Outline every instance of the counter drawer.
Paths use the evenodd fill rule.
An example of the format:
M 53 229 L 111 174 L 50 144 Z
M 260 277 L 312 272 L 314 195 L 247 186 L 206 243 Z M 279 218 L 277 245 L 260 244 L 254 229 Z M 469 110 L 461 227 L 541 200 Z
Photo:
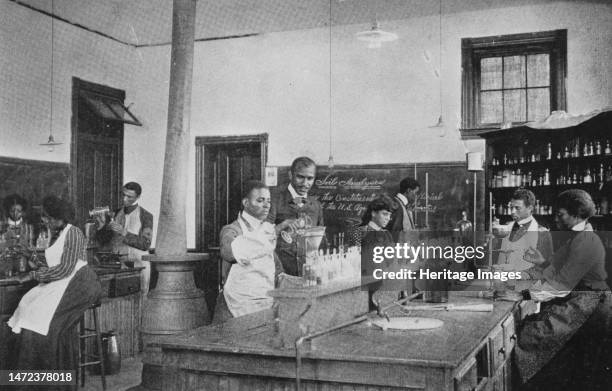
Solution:
M 131 275 L 127 276 L 117 276 L 113 281 L 110 292 L 109 297 L 119 297 L 128 295 L 136 293 L 140 291 L 140 275 Z

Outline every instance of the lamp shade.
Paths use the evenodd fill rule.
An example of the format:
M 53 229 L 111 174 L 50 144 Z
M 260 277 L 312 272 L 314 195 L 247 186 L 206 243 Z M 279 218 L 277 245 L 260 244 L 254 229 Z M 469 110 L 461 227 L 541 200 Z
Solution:
M 467 166 L 468 171 L 482 171 L 483 169 L 483 156 L 481 152 L 470 152 L 466 154 Z

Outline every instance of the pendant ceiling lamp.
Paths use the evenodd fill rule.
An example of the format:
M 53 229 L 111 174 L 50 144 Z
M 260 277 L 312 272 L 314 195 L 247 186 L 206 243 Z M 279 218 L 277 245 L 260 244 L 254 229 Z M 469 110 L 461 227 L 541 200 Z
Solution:
M 381 30 L 377 19 L 373 24 L 370 30 L 368 30 L 356 33 L 357 39 L 361 41 L 367 42 L 369 48 L 380 48 L 384 42 L 389 42 L 394 41 L 398 39 L 398 35 L 394 33 L 388 32 Z
M 63 144 L 60 142 L 56 142 L 54 138 L 52 133 L 53 119 L 53 91 L 54 69 L 54 4 L 54 0 L 52 0 L 51 3 L 51 61 L 50 69 L 51 67 L 50 90 L 50 111 L 49 130 L 49 134 L 48 141 L 39 145 L 46 146 L 50 153 L 54 151 L 55 146 Z
M 329 3 L 329 156 L 327 164 L 329 169 L 333 169 L 335 164 L 333 154 L 333 147 L 332 140 L 333 136 L 332 127 L 332 0 L 330 0 Z
M 438 79 L 439 87 L 439 114 L 438 119 L 435 125 L 430 126 L 430 128 L 441 128 L 445 126 L 443 119 L 442 112 L 442 89 L 441 74 L 442 52 L 442 0 L 439 0 L 439 63 L 438 69 L 434 70 L 435 75 Z M 446 133 L 442 133 L 439 137 L 443 137 Z

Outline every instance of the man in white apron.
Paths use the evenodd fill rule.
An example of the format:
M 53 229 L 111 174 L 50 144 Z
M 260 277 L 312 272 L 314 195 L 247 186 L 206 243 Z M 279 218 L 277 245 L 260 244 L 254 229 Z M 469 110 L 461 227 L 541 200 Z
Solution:
M 532 215 L 535 202 L 535 197 L 534 193 L 526 189 L 518 189 L 513 194 L 510 203 L 511 216 L 513 220 L 509 235 L 502 239 L 498 261 L 498 265 L 503 265 L 504 270 L 511 271 L 525 271 L 534 267 L 533 263 L 528 262 L 524 260 L 525 252 L 533 251 L 534 249 L 539 251 L 545 259 L 549 259 L 552 254 L 553 249 L 552 238 L 548 229 L 540 225 Z
M 265 220 L 270 210 L 270 192 L 264 183 L 257 181 L 247 181 L 243 186 L 242 210 L 235 221 L 223 227 L 220 234 L 221 256 L 224 261 L 231 265 L 226 281 L 220 293 L 215 311 L 214 322 L 220 323 L 232 317 L 237 317 L 272 307 L 273 299 L 266 293 L 274 288 L 276 275 L 282 271 L 282 267 L 274 251 L 276 244 L 276 234 L 275 226 Z
M 133 261 L 135 266 L 138 266 L 146 268 L 141 272 L 141 293 L 145 297 L 149 290 L 150 274 L 150 261 L 142 261 L 142 255 L 147 255 L 151 244 L 153 225 L 153 215 L 138 204 L 138 200 L 142 191 L 141 187 L 138 183 L 130 182 L 124 185 L 122 190 L 123 198 L 123 207 L 116 211 L 113 219 L 107 224 L 98 224 L 99 230 L 97 237 L 98 241 L 103 244 L 110 244 L 113 252 L 126 256 L 129 261 Z

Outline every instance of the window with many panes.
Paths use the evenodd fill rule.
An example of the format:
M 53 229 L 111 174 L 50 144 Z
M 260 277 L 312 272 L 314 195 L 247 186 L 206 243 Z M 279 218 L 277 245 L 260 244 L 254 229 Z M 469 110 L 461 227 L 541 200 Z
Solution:
M 517 124 L 543 119 L 553 111 L 565 109 L 566 29 L 547 32 L 476 38 L 466 38 L 462 40 L 463 82 L 462 108 L 464 129 L 477 129 L 496 128 L 504 123 L 511 122 Z

